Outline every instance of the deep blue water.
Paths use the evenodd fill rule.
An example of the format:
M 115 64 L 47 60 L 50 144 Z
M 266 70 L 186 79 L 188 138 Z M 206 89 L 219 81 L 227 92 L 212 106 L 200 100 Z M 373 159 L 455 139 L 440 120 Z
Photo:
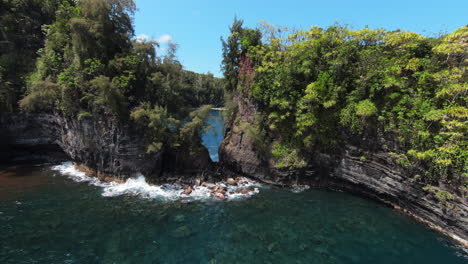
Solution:
M 208 121 L 209 125 L 213 128 L 210 129 L 203 135 L 202 140 L 203 143 L 209 151 L 211 159 L 216 162 L 219 161 L 218 152 L 218 148 L 221 141 L 222 141 L 224 129 L 224 122 L 222 114 L 222 111 L 215 110 L 211 110 L 211 117 Z

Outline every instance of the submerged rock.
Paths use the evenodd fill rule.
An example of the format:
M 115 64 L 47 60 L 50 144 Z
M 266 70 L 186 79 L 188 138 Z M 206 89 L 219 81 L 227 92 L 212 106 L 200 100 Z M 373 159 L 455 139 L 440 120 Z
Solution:
M 275 242 L 271 243 L 270 243 L 267 248 L 270 253 L 273 252 L 274 249 L 277 243 Z
M 188 226 L 184 225 L 176 229 L 172 232 L 172 236 L 175 238 L 185 238 L 190 236 L 194 233 L 193 232 Z
M 181 214 L 177 215 L 176 215 L 174 219 L 175 222 L 181 223 L 185 221 L 185 215 Z

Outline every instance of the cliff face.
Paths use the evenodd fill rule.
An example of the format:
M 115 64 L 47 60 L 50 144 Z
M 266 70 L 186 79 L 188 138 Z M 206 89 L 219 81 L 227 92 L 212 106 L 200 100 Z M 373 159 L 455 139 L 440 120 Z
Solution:
M 119 122 L 111 118 L 105 119 L 85 119 L 80 121 L 75 119 L 69 119 L 59 115 L 49 114 L 14 114 L 0 116 L 0 156 L 3 160 L 21 157 L 28 159 L 35 158 L 49 160 L 70 159 L 83 164 L 99 173 L 106 174 L 122 178 L 129 177 L 136 173 L 142 173 L 150 180 L 155 181 L 173 172 L 187 173 L 187 175 L 198 174 L 211 169 L 212 163 L 206 150 L 195 153 L 167 151 L 161 151 L 150 155 L 146 153 L 146 147 L 142 132 L 128 125 L 123 125 Z
M 0 117 L 0 157 L 2 161 L 29 159 L 46 161 L 51 160 L 59 161 L 66 158 L 65 153 L 60 149 L 59 145 L 60 133 L 58 121 L 56 117 L 52 115 L 41 114 L 36 115 L 26 114 L 2 114 Z
M 223 139 L 219 148 L 219 156 L 220 164 L 237 172 L 241 172 L 246 174 L 259 176 L 264 174 L 265 167 L 263 163 L 256 153 L 254 142 L 251 137 L 247 136 L 247 132 L 243 129 L 241 124 L 253 124 L 256 113 L 256 109 L 250 100 L 237 95 L 232 99 L 237 105 L 237 112 L 229 117 L 225 125 L 226 128 Z
M 250 100 L 243 98 L 235 97 L 234 100 L 239 110 L 227 121 L 225 136 L 219 150 L 220 165 L 239 173 L 270 183 L 281 185 L 306 184 L 316 188 L 322 188 L 334 190 L 342 190 L 372 198 L 392 206 L 408 214 L 453 238 L 466 246 L 468 245 L 468 204 L 466 198 L 456 197 L 452 202 L 451 206 L 442 205 L 438 199 L 430 192 L 423 191 L 422 186 L 411 179 L 406 170 L 394 162 L 390 155 L 379 148 L 379 141 L 367 142 L 355 142 L 343 146 L 343 150 L 332 154 L 316 153 L 313 157 L 309 157 L 311 166 L 298 170 L 275 169 L 272 162 L 258 156 L 253 143 L 238 121 L 253 123 L 253 119 L 256 109 Z M 363 155 L 366 159 L 360 159 Z

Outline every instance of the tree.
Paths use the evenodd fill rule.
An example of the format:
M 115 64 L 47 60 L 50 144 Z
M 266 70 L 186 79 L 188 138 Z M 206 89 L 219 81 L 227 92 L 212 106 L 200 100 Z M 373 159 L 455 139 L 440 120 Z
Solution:
M 288 36 L 281 35 L 273 26 L 266 26 L 266 35 L 271 36 L 264 44 L 252 43 L 257 37 L 251 29 L 244 28 L 236 19 L 231 34 L 224 44 L 224 69 L 226 78 L 231 84 L 230 88 L 251 96 L 260 111 L 259 122 L 252 126 L 265 137 L 262 141 L 273 142 L 269 155 L 276 160 L 278 166 L 303 167 L 303 156 L 310 156 L 317 152 L 336 153 L 346 141 L 373 138 L 392 142 L 392 146 L 383 147 L 401 166 L 410 168 L 423 176 L 417 179 L 425 184 L 436 185 L 440 182 L 452 185 L 456 188 L 465 188 L 468 155 L 467 124 L 468 113 L 466 60 L 468 35 L 467 25 L 441 38 L 428 38 L 415 33 L 400 30 L 392 31 L 365 28 L 360 30 L 352 30 L 337 24 L 325 29 L 317 27 L 292 33 Z M 254 77 L 250 83 L 242 81 L 244 77 L 239 70 L 243 54 L 247 54 L 253 68 L 249 70 Z
M 230 28 L 230 32 L 231 32 L 226 41 L 221 37 L 222 44 L 223 56 L 222 65 L 222 69 L 226 83 L 226 90 L 230 91 L 234 91 L 237 87 L 238 78 L 237 80 L 241 49 L 240 51 L 240 47 L 241 43 L 240 42 L 241 38 L 243 21 L 236 18 Z
M 26 0 L 24 1 L 0 1 L 0 103 L 0 112 L 6 111 L 11 112 L 17 110 L 17 102 L 22 96 L 25 90 L 26 80 L 26 75 L 33 70 L 37 52 L 44 44 L 45 35 L 42 29 L 43 25 L 53 23 L 56 12 L 61 5 L 65 5 L 74 1 L 70 0 Z
M 80 16 L 71 19 L 70 23 L 72 39 L 76 59 L 81 65 L 86 59 L 93 58 L 97 58 L 105 62 L 111 60 L 116 54 L 128 52 L 132 45 L 130 39 L 134 34 L 132 22 L 132 17 L 136 9 L 134 2 L 131 0 L 82 0 L 78 2 L 80 9 Z

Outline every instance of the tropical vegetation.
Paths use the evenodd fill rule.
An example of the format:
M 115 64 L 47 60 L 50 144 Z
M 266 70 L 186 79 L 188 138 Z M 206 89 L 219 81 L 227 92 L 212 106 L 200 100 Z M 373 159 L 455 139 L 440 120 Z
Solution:
M 151 40 L 141 40 L 134 37 L 133 18 L 136 7 L 133 0 L 53 0 L 41 1 L 33 0 L 19 1 L 1 0 L 0 5 L 0 99 L 0 112 L 24 111 L 57 113 L 70 118 L 81 120 L 106 117 L 114 118 L 122 122 L 134 122 L 146 131 L 148 141 L 148 152 L 152 152 L 176 142 L 182 141 L 189 135 L 194 136 L 193 141 L 198 143 L 199 131 L 203 127 L 207 109 L 204 105 L 222 106 L 224 102 L 224 93 L 223 80 L 210 74 L 200 74 L 184 70 L 176 55 L 177 45 L 170 42 L 168 50 L 163 56 L 157 54 L 158 43 Z M 179 135 L 180 130 L 180 136 L 171 140 L 166 139 L 169 134 Z M 190 111 L 202 107 L 191 114 Z
M 468 26 L 462 27 L 451 33 L 434 38 L 407 31 L 363 28 L 357 31 L 338 24 L 325 28 L 314 26 L 307 30 L 290 31 L 284 27 L 277 27 L 263 23 L 256 29 L 244 28 L 242 21 L 236 19 L 231 27 L 231 33 L 223 43 L 223 70 L 231 97 L 241 94 L 245 98 L 251 99 L 260 111 L 254 123 L 249 125 L 254 131 L 256 147 L 262 157 L 273 158 L 279 168 L 295 169 L 311 165 L 308 157 L 317 152 L 333 153 L 342 150 L 345 144 L 359 137 L 361 143 L 372 141 L 389 154 L 396 162 L 409 171 L 415 181 L 428 185 L 450 184 L 459 190 L 466 189 L 468 181 L 468 142 L 467 138 L 468 120 Z M 236 104 L 229 104 L 235 112 Z

